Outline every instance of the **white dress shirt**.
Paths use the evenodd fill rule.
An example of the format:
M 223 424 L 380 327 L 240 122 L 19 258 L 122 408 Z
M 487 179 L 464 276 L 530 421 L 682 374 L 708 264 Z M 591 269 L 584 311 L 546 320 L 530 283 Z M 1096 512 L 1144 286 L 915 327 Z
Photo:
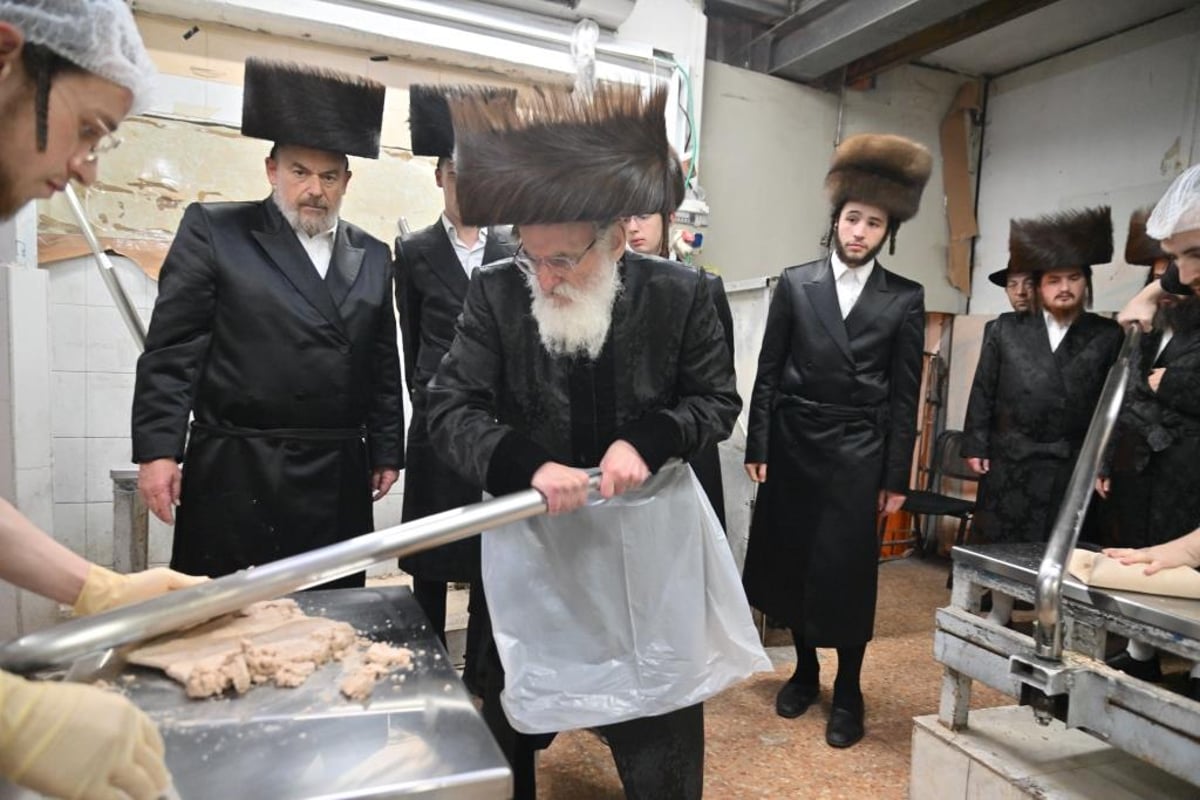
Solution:
M 479 228 L 475 244 L 469 247 L 459 238 L 456 227 L 443 212 L 441 220 L 451 244 L 462 266 L 468 277 L 472 276 L 474 271 L 482 265 L 488 235 L 486 226 Z
M 308 254 L 314 266 L 322 279 L 326 277 L 331 261 L 335 235 L 338 223 L 335 219 L 333 226 L 326 231 L 311 237 L 301 230 L 293 230 L 300 243 Z
M 1059 323 L 1049 312 L 1043 311 L 1045 321 L 1049 338 L 1049 341 L 1052 352 L 1055 352 L 1065 337 L 1070 327 L 1071 323 L 1063 324 Z
M 841 261 L 835 249 L 831 254 L 831 260 L 838 300 L 843 319 L 847 317 L 857 301 L 876 263 L 874 259 L 869 263 L 856 267 L 850 267 Z
M 1155 362 L 1156 362 L 1168 345 L 1173 337 L 1173 330 L 1170 328 L 1166 328 L 1163 332 L 1155 357 Z

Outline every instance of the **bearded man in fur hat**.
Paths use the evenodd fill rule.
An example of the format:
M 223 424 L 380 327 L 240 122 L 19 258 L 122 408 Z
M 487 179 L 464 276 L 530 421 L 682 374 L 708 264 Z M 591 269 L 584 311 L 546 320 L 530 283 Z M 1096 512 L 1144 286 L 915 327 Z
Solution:
M 246 63 L 242 134 L 275 142 L 264 165 L 273 192 L 266 200 L 189 205 L 163 267 L 144 354 L 139 358 L 133 406 L 133 456 L 139 467 L 139 488 L 149 508 L 166 523 L 176 516 L 172 566 L 216 577 L 372 531 L 372 501 L 386 494 L 402 467 L 403 426 L 390 253 L 386 245 L 338 216 L 350 176 L 347 154 L 377 158 L 385 88 L 377 82 L 323 70 L 252 59 Z M 326 586 L 362 586 L 363 572 Z
M 583 468 L 600 467 L 602 495 L 608 498 L 639 486 L 671 457 L 686 459 L 729 434 L 740 407 L 732 364 L 705 277 L 684 265 L 627 251 L 622 217 L 664 209 L 669 195 L 669 149 L 664 122 L 665 92 L 660 89 L 645 97 L 637 86 L 598 90 L 591 99 L 549 89 L 519 99 L 517 105 L 476 97 L 452 98 L 460 210 L 465 224 L 515 223 L 520 246 L 514 258 L 484 268 L 470 283 L 456 337 L 429 386 L 429 433 L 436 448 L 461 475 L 497 495 L 535 487 L 545 496 L 550 514 L 565 514 L 585 504 L 589 478 Z M 688 798 L 701 797 L 704 741 L 702 705 L 601 727 L 629 797 Z M 482 714 L 513 767 L 516 799 L 535 798 L 533 751 L 553 738 L 516 733 L 499 704 L 505 676 L 489 625 L 481 644 Z
M 1002 313 L 987 330 L 973 382 L 965 420 L 963 452 L 971 468 L 981 476 L 973 536 L 984 542 L 1043 542 L 1047 540 L 1105 380 L 1119 350 L 1123 334 L 1116 322 L 1090 313 L 1092 266 L 1112 260 L 1112 224 L 1108 206 L 1010 222 L 1010 270 L 1032 274 L 1035 286 L 1034 307 L 1030 314 Z M 998 624 L 1007 624 L 1012 611 L 1012 598 L 994 594 L 991 618 Z
M 466 89 L 413 84 L 409 90 L 409 122 L 413 155 L 437 157 L 434 178 L 444 198 L 444 210 L 435 223 L 395 240 L 396 305 L 400 316 L 406 381 L 413 411 L 407 440 L 406 477 L 402 521 L 410 521 L 482 500 L 480 485 L 466 481 L 443 460 L 429 439 L 427 428 L 427 386 L 454 337 L 454 329 L 473 273 L 481 266 L 513 255 L 515 248 L 509 228 L 502 226 L 471 226 L 463 223 L 458 198 L 456 165 L 453 159 L 454 137 L 448 97 Z M 478 583 L 480 572 L 480 537 L 472 537 L 400 559 L 399 566 L 413 577 L 413 595 L 430 621 L 438 638 L 445 644 L 447 582 Z M 478 592 L 472 589 L 464 675 L 472 689 L 479 619 Z M 515 91 L 497 92 L 496 97 L 515 98 Z
M 866 647 L 873 634 L 878 565 L 877 512 L 892 513 L 902 505 L 909 486 L 924 339 L 923 287 L 884 268 L 875 257 L 889 239 L 893 247 L 899 226 L 915 215 L 933 164 L 925 147 L 899 136 L 866 134 L 848 138 L 836 150 L 826 183 L 832 207 L 831 227 L 825 241 L 833 250 L 826 258 L 783 270 L 770 305 L 751 404 L 745 467 L 751 478 L 760 484 L 744 571 L 744 584 L 751 604 L 791 628 L 797 653 L 797 670 L 776 696 L 776 713 L 788 718 L 801 716 L 820 694 L 817 647 L 837 647 L 838 667 L 825 739 L 833 747 L 850 747 L 863 737 L 865 706 L 859 678 Z

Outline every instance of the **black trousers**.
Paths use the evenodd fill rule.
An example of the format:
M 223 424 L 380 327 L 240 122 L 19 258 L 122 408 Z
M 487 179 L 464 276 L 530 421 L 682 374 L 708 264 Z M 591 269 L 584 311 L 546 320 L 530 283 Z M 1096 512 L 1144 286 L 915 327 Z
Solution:
M 702 797 L 704 750 L 703 704 L 698 704 L 665 714 L 642 718 L 597 728 L 610 747 L 627 798 L 631 800 L 698 800 Z M 504 686 L 504 677 L 485 604 L 484 608 L 477 676 L 482 689 L 484 719 L 511 766 L 514 776 L 514 800 L 536 800 L 535 752 L 549 746 L 556 734 L 527 735 L 516 731 L 509 722 L 500 704 L 500 693 Z

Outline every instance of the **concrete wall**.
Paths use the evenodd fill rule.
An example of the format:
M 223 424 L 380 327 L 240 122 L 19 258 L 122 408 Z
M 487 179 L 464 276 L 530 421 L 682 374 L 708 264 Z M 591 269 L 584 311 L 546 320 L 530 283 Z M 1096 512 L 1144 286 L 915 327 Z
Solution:
M 1154 203 L 1177 174 L 1200 156 L 1200 7 L 1187 11 L 995 80 L 990 88 L 980 174 L 979 212 L 980 232 L 976 252 L 970 313 L 995 314 L 1009 309 L 1002 290 L 986 282 L 986 274 L 1006 265 L 1009 220 L 1083 206 L 1110 204 L 1113 210 L 1115 264 L 1095 270 L 1096 310 L 1115 311 L 1141 286 L 1146 268 L 1126 266 L 1123 257 L 1129 214 L 1136 206 Z
M 710 61 L 706 73 L 700 181 L 706 192 L 712 215 L 701 261 L 731 281 L 777 275 L 783 267 L 822 256 L 820 241 L 829 223 L 829 209 L 823 191 L 823 181 L 838 132 L 839 108 L 842 137 L 863 132 L 887 132 L 908 136 L 924 143 L 934 153 L 935 169 L 923 196 L 921 213 L 901 228 L 895 256 L 880 256 L 888 267 L 925 285 L 927 310 L 954 313 L 964 311 L 966 301 L 945 279 L 947 233 L 944 210 L 938 130 L 963 77 L 922 67 L 904 67 L 881 76 L 872 90 L 846 92 L 844 99 L 776 78 Z

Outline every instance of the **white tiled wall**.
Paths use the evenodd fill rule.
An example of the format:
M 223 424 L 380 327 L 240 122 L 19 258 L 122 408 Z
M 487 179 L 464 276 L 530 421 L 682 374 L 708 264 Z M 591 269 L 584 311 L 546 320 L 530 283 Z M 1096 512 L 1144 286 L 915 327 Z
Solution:
M 60 541 L 100 564 L 113 564 L 111 468 L 130 466 L 130 412 L 138 351 L 102 281 L 94 261 L 90 257 L 63 261 L 48 266 L 49 286 L 51 419 L 53 448 L 54 536 Z M 113 261 L 120 282 L 144 320 L 148 322 L 157 287 L 134 262 L 116 256 Z M 169 556 L 170 530 L 156 529 L 151 551 L 164 562 Z

